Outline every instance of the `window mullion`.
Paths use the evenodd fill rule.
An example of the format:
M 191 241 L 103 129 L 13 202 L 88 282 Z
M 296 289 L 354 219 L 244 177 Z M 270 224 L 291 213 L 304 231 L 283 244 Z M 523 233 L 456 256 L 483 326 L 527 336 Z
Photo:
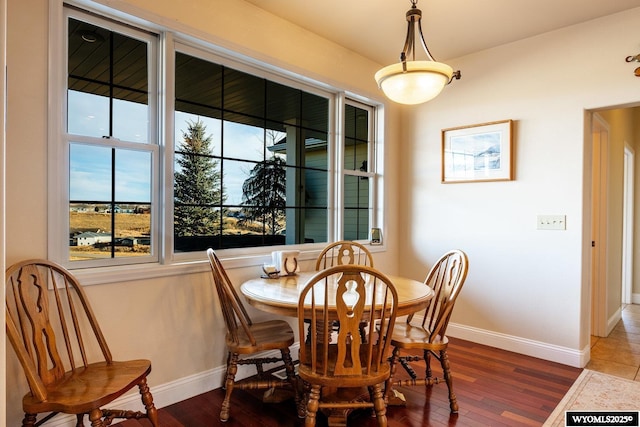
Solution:
M 174 258 L 174 196 L 173 182 L 174 178 L 174 165 L 175 159 L 173 145 L 173 135 L 175 135 L 175 119 L 174 115 L 175 107 L 175 42 L 173 33 L 165 32 L 160 35 L 158 66 L 158 81 L 160 86 L 158 104 L 160 112 L 161 124 L 156 128 L 161 129 L 159 137 L 160 151 L 160 160 L 159 164 L 161 169 L 157 175 L 161 177 L 161 188 L 156 188 L 154 194 L 158 195 L 159 202 L 155 207 L 157 214 L 158 222 L 155 226 L 156 230 L 161 230 L 158 237 L 161 239 L 160 258 L 163 263 L 173 262 Z
M 333 226 L 331 232 L 332 241 L 342 240 L 344 229 L 344 164 L 345 142 L 345 102 L 346 98 L 344 92 L 339 92 L 335 98 L 335 120 L 332 124 L 336 130 L 334 134 L 335 136 L 331 146 L 333 153 L 330 164 L 333 165 L 334 173 L 328 174 L 335 179 L 335 182 L 329 184 L 329 188 L 333 193 L 332 201 L 334 205 L 333 208 L 328 211 L 332 213 Z

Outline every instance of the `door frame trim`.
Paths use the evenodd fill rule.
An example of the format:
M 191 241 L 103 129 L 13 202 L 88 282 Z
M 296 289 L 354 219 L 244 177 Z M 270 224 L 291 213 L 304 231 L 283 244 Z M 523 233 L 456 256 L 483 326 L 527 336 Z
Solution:
M 592 244 L 591 289 L 591 335 L 600 336 L 606 336 L 608 332 L 607 305 L 608 300 L 607 289 L 607 200 L 608 170 L 609 124 L 598 114 L 593 111 L 591 125 L 591 145 L 593 154 L 592 163 L 592 241 L 596 245 Z

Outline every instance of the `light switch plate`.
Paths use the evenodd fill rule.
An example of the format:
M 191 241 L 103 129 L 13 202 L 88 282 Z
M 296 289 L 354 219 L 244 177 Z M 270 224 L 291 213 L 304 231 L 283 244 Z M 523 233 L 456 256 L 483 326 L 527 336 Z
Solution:
M 537 229 L 542 230 L 566 230 L 566 215 L 537 215 Z

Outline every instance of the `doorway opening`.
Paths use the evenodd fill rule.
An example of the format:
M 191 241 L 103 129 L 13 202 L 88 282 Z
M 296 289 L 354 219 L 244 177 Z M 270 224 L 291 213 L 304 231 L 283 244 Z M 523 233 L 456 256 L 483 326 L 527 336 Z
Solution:
M 633 277 L 640 272 L 640 265 L 635 267 L 635 262 L 640 262 L 634 254 L 634 249 L 640 242 L 640 236 L 635 236 L 640 228 L 634 225 L 640 218 L 635 216 L 635 205 L 640 202 L 640 197 L 634 196 L 640 185 L 635 185 L 635 148 L 640 142 L 640 107 L 636 106 L 591 110 L 586 118 L 590 122 L 591 142 L 591 266 L 590 272 L 591 286 L 590 292 L 591 300 L 591 336 L 605 337 L 613 330 L 620 319 L 625 305 L 640 302 L 640 293 Z

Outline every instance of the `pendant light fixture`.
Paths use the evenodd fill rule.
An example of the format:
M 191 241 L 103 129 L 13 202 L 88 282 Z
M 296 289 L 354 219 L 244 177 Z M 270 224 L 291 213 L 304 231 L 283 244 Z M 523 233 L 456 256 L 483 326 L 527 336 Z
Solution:
M 417 0 L 411 0 L 412 7 L 406 14 L 408 25 L 407 34 L 403 50 L 400 56 L 400 62 L 384 67 L 375 74 L 375 80 L 386 96 L 393 101 L 403 104 L 420 104 L 435 98 L 442 90 L 448 84 L 454 79 L 460 79 L 461 75 L 459 70 L 454 72 L 449 65 L 435 61 L 425 42 L 421 26 L 422 11 L 416 7 Z M 428 60 L 415 60 L 415 33 L 417 29 L 421 44 L 426 52 Z

